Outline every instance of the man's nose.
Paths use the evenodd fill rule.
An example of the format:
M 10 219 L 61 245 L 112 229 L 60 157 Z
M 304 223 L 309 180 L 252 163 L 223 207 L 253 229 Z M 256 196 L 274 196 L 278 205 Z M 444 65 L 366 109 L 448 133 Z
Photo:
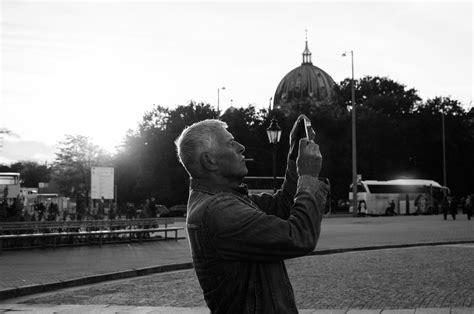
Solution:
M 243 153 L 245 150 L 245 146 L 237 142 L 238 144 L 239 149 L 239 153 Z

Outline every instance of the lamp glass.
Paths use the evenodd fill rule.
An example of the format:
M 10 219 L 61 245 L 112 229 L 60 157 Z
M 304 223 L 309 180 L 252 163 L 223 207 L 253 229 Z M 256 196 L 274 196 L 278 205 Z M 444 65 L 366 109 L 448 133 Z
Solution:
M 270 126 L 266 129 L 268 139 L 271 144 L 277 144 L 280 140 L 282 131 L 277 122 L 276 119 L 272 119 Z

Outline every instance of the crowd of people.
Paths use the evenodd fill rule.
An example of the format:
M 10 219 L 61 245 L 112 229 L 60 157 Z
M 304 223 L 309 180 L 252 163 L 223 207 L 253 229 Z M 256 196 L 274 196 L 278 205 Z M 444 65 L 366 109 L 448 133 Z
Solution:
M 134 219 L 155 218 L 168 213 L 169 209 L 162 205 L 158 205 L 155 198 L 151 197 L 144 200 L 141 204 L 137 205 L 131 202 L 124 203 L 116 207 L 114 202 L 102 199 L 97 202 L 96 206 L 92 206 L 90 210 L 84 209 L 80 210 L 75 208 L 69 209 L 63 209 L 53 200 L 49 199 L 45 201 L 41 201 L 35 200 L 31 206 L 25 206 L 19 197 L 8 203 L 5 199 L 0 201 L 0 221 L 6 222 L 11 221 L 69 221 L 73 220 Z M 449 215 L 455 220 L 458 214 L 466 214 L 469 221 L 474 211 L 474 194 L 463 197 L 456 197 L 446 196 L 439 204 L 435 204 L 433 209 L 430 213 L 437 214 L 442 213 L 445 221 Z M 363 200 L 359 202 L 357 210 L 359 216 L 366 216 L 368 212 L 367 205 Z M 386 210 L 386 215 L 397 215 L 395 208 L 395 204 L 392 200 Z M 424 201 L 418 200 L 415 205 L 416 209 L 414 215 L 426 212 L 420 210 L 420 204 L 423 205 Z
M 20 198 L 16 198 L 9 202 L 4 199 L 0 202 L 0 221 L 12 222 L 31 221 L 58 221 L 67 219 L 71 220 L 70 213 L 66 210 L 59 207 L 58 203 L 50 199 L 43 201 L 36 200 L 31 204 L 26 205 Z
M 142 203 L 138 205 L 130 202 L 116 206 L 113 201 L 101 199 L 97 201 L 88 209 L 82 206 L 79 207 L 65 208 L 59 205 L 57 201 L 50 199 L 44 200 L 35 200 L 30 204 L 25 205 L 21 198 L 16 198 L 8 201 L 5 199 L 0 200 L 0 222 L 43 221 L 71 221 L 75 220 L 136 219 L 153 218 L 160 217 L 160 215 L 169 211 L 165 206 L 157 204 L 155 198 L 153 197 L 147 199 Z

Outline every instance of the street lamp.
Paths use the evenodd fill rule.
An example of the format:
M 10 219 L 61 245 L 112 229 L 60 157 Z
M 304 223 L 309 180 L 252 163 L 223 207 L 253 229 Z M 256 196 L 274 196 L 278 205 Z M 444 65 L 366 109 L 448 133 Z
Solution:
M 357 216 L 357 158 L 356 135 L 356 111 L 355 96 L 354 75 L 354 71 L 353 50 L 350 51 L 351 57 L 352 74 L 351 85 L 351 90 L 352 98 L 351 96 L 352 114 L 352 172 L 353 190 L 352 188 L 353 194 L 353 216 Z M 342 54 L 343 57 L 347 56 L 347 51 Z
M 217 89 L 217 110 L 219 113 L 220 103 L 220 90 L 225 90 L 225 87 L 221 87 Z
M 446 159 L 445 140 L 445 109 L 443 105 L 442 110 L 442 141 L 443 161 L 443 186 L 446 187 L 447 187 L 447 182 L 446 163 Z
M 281 130 L 275 117 L 271 120 L 271 123 L 270 125 L 266 130 L 269 142 L 269 143 L 273 145 L 273 175 L 274 189 L 274 193 L 276 193 L 277 189 L 276 171 L 277 161 L 277 144 L 279 143 L 282 131 Z

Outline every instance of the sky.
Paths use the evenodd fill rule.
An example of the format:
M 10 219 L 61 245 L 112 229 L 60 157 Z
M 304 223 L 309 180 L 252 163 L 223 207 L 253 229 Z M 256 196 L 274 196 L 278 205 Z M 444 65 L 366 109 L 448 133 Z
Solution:
M 122 1 L 62 0 L 43 1 L 1 0 L 1 57 L 0 132 L 0 163 L 7 164 L 21 160 L 33 160 L 41 163 L 54 161 L 57 144 L 67 134 L 89 136 L 94 143 L 112 152 L 121 144 L 128 129 L 136 129 L 144 114 L 156 105 L 174 108 L 192 100 L 217 106 L 218 88 L 220 96 L 220 109 L 253 105 L 259 108 L 267 107 L 281 79 L 291 70 L 301 65 L 306 33 L 313 64 L 330 74 L 337 83 L 351 76 L 351 60 L 340 55 L 346 51 L 354 51 L 354 74 L 356 79 L 369 75 L 387 77 L 416 90 L 423 100 L 440 96 L 459 100 L 466 109 L 472 107 L 473 91 L 473 5 L 471 1 L 337 2 L 310 1 L 297 2 L 273 1 L 251 2 L 204 2 Z

